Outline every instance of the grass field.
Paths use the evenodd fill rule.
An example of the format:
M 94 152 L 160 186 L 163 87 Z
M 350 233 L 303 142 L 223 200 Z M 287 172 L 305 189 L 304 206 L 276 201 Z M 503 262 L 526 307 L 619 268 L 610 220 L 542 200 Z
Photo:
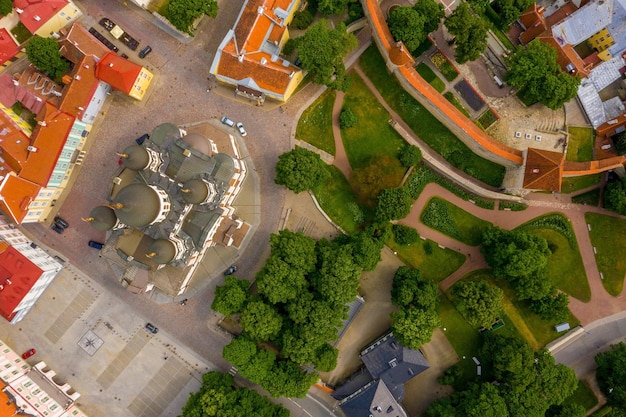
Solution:
M 500 186 L 504 177 L 505 170 L 502 166 L 482 158 L 475 154 L 463 143 L 401 87 L 392 75 L 388 74 L 383 60 L 375 45 L 372 45 L 362 54 L 359 61 L 362 69 L 368 77 L 374 84 L 385 100 L 400 116 L 418 136 L 451 164 L 484 183 L 494 186 Z
M 569 397 L 565 399 L 564 404 L 568 404 L 571 403 L 580 405 L 586 409 L 584 410 L 588 410 L 594 407 L 598 404 L 598 400 L 595 396 L 591 390 L 584 382 L 579 380 L 578 382 L 578 386 L 574 393 Z
M 449 92 L 444 93 L 444 97 L 468 118 L 471 116 L 469 114 L 458 98 L 451 91 L 447 91 Z
M 439 298 L 440 302 L 438 311 L 444 327 L 446 329 L 445 334 L 448 340 L 456 352 L 460 359 L 459 365 L 463 370 L 464 375 L 471 375 L 476 373 L 476 364 L 470 359 L 477 354 L 480 344 L 480 335 L 461 315 L 451 302 L 446 294 L 442 294 Z
M 595 138 L 594 129 L 586 127 L 568 127 L 568 131 L 569 135 L 568 140 L 568 146 L 566 159 L 572 161 L 591 161 L 593 158 L 593 149 Z
M 600 191 L 602 191 L 598 188 L 577 196 L 572 197 L 572 202 L 578 204 L 583 204 L 593 206 L 598 206 L 600 199 Z
M 331 219 L 348 233 L 354 233 L 359 227 L 371 214 L 368 210 L 363 208 L 358 205 L 356 196 L 347 180 L 339 169 L 332 165 L 327 167 L 329 168 L 330 175 L 326 182 L 315 187 L 312 191 L 322 209 Z
M 397 255 L 404 263 L 413 268 L 419 269 L 425 278 L 435 283 L 439 283 L 450 275 L 460 267 L 465 261 L 465 256 L 453 250 L 440 248 L 436 242 L 421 239 L 414 243 L 409 245 L 399 245 L 392 238 L 386 243 Z
M 324 92 L 312 105 L 303 112 L 296 129 L 296 138 L 304 141 L 335 156 L 335 145 L 332 128 L 332 110 L 336 95 L 335 91 L 329 89 Z
M 489 227 L 491 223 L 474 216 L 453 204 L 443 199 L 436 197 L 432 197 L 428 202 L 421 214 L 420 219 L 425 225 L 468 245 L 475 246 L 481 244 L 483 232 Z
M 581 176 L 575 177 L 567 177 L 563 178 L 562 185 L 562 193 L 572 193 L 591 186 L 599 183 L 601 179 L 601 174 L 594 174 L 592 175 Z
M 445 90 L 445 84 L 426 63 L 422 62 L 422 63 L 418 64 L 416 68 L 417 72 L 432 86 L 440 93 Z
M 620 238 L 616 239 L 615 236 L 625 236 L 626 232 L 626 220 L 604 215 L 592 213 L 586 213 L 585 218 L 587 223 L 591 225 L 590 237 L 592 244 L 596 249 L 596 262 L 600 272 L 604 275 L 602 282 L 605 288 L 611 295 L 616 296 L 622 293 L 624 277 L 626 273 L 626 258 L 624 254 L 626 250 L 626 240 Z

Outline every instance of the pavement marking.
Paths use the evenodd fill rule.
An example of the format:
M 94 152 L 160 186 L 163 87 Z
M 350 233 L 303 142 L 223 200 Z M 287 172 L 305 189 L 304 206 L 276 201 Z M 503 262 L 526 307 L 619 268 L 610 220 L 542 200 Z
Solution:
M 182 362 L 173 356 L 168 356 L 159 370 L 127 407 L 133 414 L 139 417 L 147 417 L 160 416 L 168 405 L 173 401 L 179 393 L 192 378 L 189 372 Z
M 94 301 L 96 296 L 91 289 L 83 288 L 72 300 L 46 332 L 45 337 L 49 339 L 55 345 L 67 331 L 77 320 L 83 313 Z
M 148 342 L 151 339 L 142 331 L 138 331 L 130 340 L 103 372 L 97 377 L 96 382 L 106 389 L 108 389 L 111 385 L 120 375 Z

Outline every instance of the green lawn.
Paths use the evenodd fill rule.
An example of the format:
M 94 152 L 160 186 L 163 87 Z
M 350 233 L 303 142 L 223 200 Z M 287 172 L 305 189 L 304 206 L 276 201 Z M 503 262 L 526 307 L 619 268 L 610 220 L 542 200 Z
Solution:
M 444 249 L 440 248 L 436 242 L 421 239 L 414 243 L 409 245 L 403 245 L 397 244 L 392 238 L 386 243 L 397 255 L 404 263 L 413 268 L 419 269 L 424 277 L 433 282 L 438 283 L 449 276 L 461 266 L 465 261 L 465 256 L 448 248 Z
M 450 91 L 449 91 L 445 93 L 444 92 L 444 97 L 468 118 L 471 116 L 469 114 L 457 97 Z
M 348 233 L 353 233 L 358 230 L 360 224 L 367 220 L 370 213 L 358 205 L 356 196 L 348 182 L 341 171 L 332 164 L 329 168 L 330 175 L 326 182 L 315 187 L 312 191 L 322 209 L 331 219 Z
M 468 245 L 473 246 L 480 245 L 482 241 L 482 233 L 492 224 L 474 216 L 453 204 L 443 199 L 436 197 L 432 197 L 429 201 L 421 214 L 420 219 L 425 225 Z
M 374 84 L 385 100 L 400 116 L 419 137 L 450 163 L 468 174 L 485 183 L 494 186 L 500 186 L 504 177 L 505 170 L 502 166 L 482 158 L 472 152 L 466 145 L 453 135 L 450 131 L 403 89 L 393 76 L 387 73 L 384 61 L 377 50 L 376 45 L 372 45 L 362 54 L 359 61 L 362 69 L 368 77 Z
M 443 324 L 443 328 L 445 328 L 445 334 L 448 340 L 456 352 L 460 359 L 459 365 L 463 370 L 463 374 L 467 376 L 476 375 L 476 365 L 471 358 L 477 355 L 480 344 L 480 335 L 478 331 L 471 326 L 467 322 L 456 309 L 446 294 L 442 294 L 439 298 L 440 302 L 438 312 Z
M 491 109 L 487 109 L 475 122 L 476 122 L 478 126 L 485 130 L 488 128 L 498 120 L 497 116 L 495 114 Z
M 356 126 L 342 130 L 342 139 L 351 167 L 355 170 L 367 166 L 373 159 L 385 155 L 396 161 L 398 169 L 402 171 L 400 180 L 405 170 L 397 159 L 398 152 L 405 143 L 398 133 L 389 125 L 390 116 L 367 87 L 361 78 L 353 72 L 350 75 L 353 81 L 351 86 L 344 96 L 343 107 L 351 108 L 359 118 Z
M 444 83 L 426 63 L 422 62 L 423 63 L 418 64 L 416 68 L 417 72 L 432 86 L 440 93 L 444 91 L 446 87 Z
M 565 399 L 564 404 L 568 404 L 571 403 L 580 405 L 586 409 L 584 410 L 589 410 L 594 407 L 598 404 L 598 400 L 593 393 L 591 389 L 587 386 L 585 382 L 579 380 L 577 389 L 571 396 Z
M 601 179 L 601 174 L 593 174 L 591 175 L 582 176 L 574 177 L 567 177 L 563 178 L 562 185 L 562 193 L 572 193 L 591 186 L 599 183 Z
M 591 161 L 593 158 L 593 149 L 595 138 L 595 133 L 593 128 L 583 127 L 568 127 L 568 132 L 569 134 L 566 159 L 572 161 Z
M 303 112 L 296 129 L 296 138 L 304 141 L 335 156 L 335 146 L 332 128 L 332 110 L 336 95 L 335 91 L 328 89 L 308 108 Z
M 600 192 L 602 191 L 598 188 L 577 196 L 572 197 L 572 202 L 578 204 L 583 204 L 593 206 L 598 206 L 600 199 Z
M 604 215 L 592 213 L 585 213 L 586 222 L 591 225 L 590 237 L 592 244 L 596 249 L 596 262 L 600 272 L 603 274 L 603 284 L 605 288 L 611 295 L 616 296 L 622 293 L 624 277 L 626 273 L 626 258 L 624 254 L 626 250 L 626 240 L 622 238 L 616 238 L 626 236 L 626 220 Z
M 19 44 L 21 44 L 28 40 L 32 35 L 22 22 L 18 22 L 16 26 L 12 29 L 11 28 L 11 32 L 16 39 Z

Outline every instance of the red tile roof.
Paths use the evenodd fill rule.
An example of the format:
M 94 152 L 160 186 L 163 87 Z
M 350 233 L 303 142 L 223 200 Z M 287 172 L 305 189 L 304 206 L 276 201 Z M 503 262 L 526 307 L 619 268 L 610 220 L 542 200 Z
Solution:
M 10 321 L 15 314 L 14 310 L 28 293 L 41 276 L 43 271 L 27 258 L 14 248 L 10 246 L 5 242 L 0 242 L 0 315 Z
M 30 32 L 34 33 L 52 17 L 54 16 L 68 4 L 68 0 L 14 0 L 14 8 L 24 10 L 19 14 L 19 19 Z
M 115 89 L 126 93 L 130 93 L 137 78 L 143 67 L 132 62 L 112 52 L 107 52 L 97 64 L 95 74 L 96 78 L 109 84 Z
M 8 216 L 11 220 L 17 224 L 21 224 L 23 220 L 28 212 L 28 208 L 30 203 L 35 200 L 42 187 L 29 181 L 23 179 L 15 175 L 15 173 L 9 173 L 0 183 L 0 195 L 3 197 L 0 200 L 0 210 Z
M 565 154 L 557 152 L 550 151 L 532 148 L 528 148 L 524 173 L 523 188 L 534 190 L 561 191 L 563 165 L 565 158 Z
M 0 156 L 5 162 L 0 162 L 0 166 L 4 166 L 8 171 L 16 171 L 18 175 L 26 161 L 27 155 L 26 147 L 28 146 L 29 138 L 6 113 L 0 110 Z
M 69 84 L 65 86 L 61 100 L 58 107 L 63 111 L 75 117 L 81 118 L 91 100 L 98 86 L 99 82 L 95 75 L 96 62 L 94 56 L 90 55 L 85 57 L 80 63 L 75 66 L 71 74 L 71 80 Z
M 41 123 L 46 125 L 40 124 L 35 128 L 31 137 L 32 140 L 31 145 L 36 148 L 36 151 L 28 151 L 28 156 L 25 165 L 20 173 L 20 177 L 42 186 L 46 187 L 57 161 L 75 120 L 74 117 L 58 109 L 47 102 L 45 106 L 36 118 Z
M 0 65 L 12 58 L 19 52 L 19 48 L 17 43 L 10 34 L 5 28 L 0 28 Z
M 100 58 L 110 51 L 88 31 L 85 27 L 78 23 L 73 23 L 69 28 L 60 30 L 61 38 L 59 39 L 60 51 L 64 57 L 75 64 L 81 62 L 85 55 L 91 55 Z

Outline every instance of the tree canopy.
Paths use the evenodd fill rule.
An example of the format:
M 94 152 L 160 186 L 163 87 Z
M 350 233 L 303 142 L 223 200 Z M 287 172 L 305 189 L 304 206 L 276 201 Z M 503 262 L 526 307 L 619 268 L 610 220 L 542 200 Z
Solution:
M 427 19 L 412 7 L 396 7 L 390 13 L 387 22 L 390 30 L 395 40 L 402 41 L 409 51 L 415 51 L 427 37 L 424 27 Z
M 626 177 L 622 179 L 623 180 L 608 183 L 606 187 L 605 194 L 605 205 L 610 209 L 622 215 L 626 215 Z
M 425 18 L 424 31 L 428 34 L 438 29 L 441 19 L 443 19 L 445 15 L 444 9 L 443 5 L 435 0 L 418 0 L 412 8 Z
M 328 169 L 326 165 L 321 159 L 319 155 L 302 147 L 297 147 L 292 150 L 280 155 L 276 168 L 276 174 L 275 183 L 286 187 L 296 193 L 311 189 L 318 184 L 325 180 L 328 176 Z
M 242 310 L 248 298 L 248 289 L 249 285 L 248 281 L 238 279 L 232 276 L 227 276 L 223 286 L 217 286 L 215 290 L 215 296 L 211 305 L 211 309 L 227 316 Z
M 0 0 L 0 16 L 6 16 L 12 12 L 13 5 L 12 0 Z
M 375 216 L 380 221 L 401 219 L 405 217 L 409 214 L 413 201 L 407 190 L 403 186 L 398 188 L 391 188 L 382 190 L 378 196 Z
M 64 59 L 61 55 L 58 44 L 54 38 L 43 38 L 39 36 L 33 36 L 28 42 L 25 48 L 29 61 L 37 68 L 55 78 L 62 76 L 69 68 L 69 62 Z
M 482 18 L 473 13 L 468 3 L 462 2 L 454 11 L 451 15 L 447 17 L 444 23 L 449 32 L 455 37 L 455 59 L 460 64 L 477 59 L 487 47 L 487 35 L 488 27 Z
M 275 404 L 255 391 L 247 388 L 239 388 L 235 387 L 233 376 L 214 371 L 202 375 L 202 384 L 199 391 L 191 394 L 182 410 L 182 417 L 214 417 L 237 416 L 276 417 L 289 417 L 289 411 L 279 404 Z
M 409 307 L 398 311 L 391 314 L 392 320 L 391 328 L 399 343 L 409 348 L 417 350 L 424 344 L 430 341 L 435 328 L 440 327 L 441 322 L 436 311 L 430 310 L 424 310 L 413 307 Z
M 561 107 L 576 95 L 581 80 L 578 75 L 574 76 L 567 74 L 562 70 L 557 61 L 557 52 L 555 47 L 546 43 L 534 40 L 527 45 L 518 47 L 515 52 L 505 59 L 509 69 L 505 78 L 510 85 L 520 90 L 520 94 L 530 101 L 539 102 L 551 109 L 555 110 Z
M 340 14 L 345 11 L 350 0 L 317 0 L 317 7 L 320 12 L 325 16 L 336 14 Z
M 496 23 L 499 29 L 507 29 L 520 15 L 520 13 L 524 11 L 533 4 L 534 0 L 494 0 L 491 4 L 491 6 L 498 16 L 499 18 Z
M 254 300 L 247 304 L 241 314 L 241 318 L 240 322 L 245 332 L 251 336 L 254 340 L 266 341 L 271 339 L 278 335 L 282 326 L 282 316 L 271 306 L 265 303 L 261 300 Z
M 168 19 L 172 25 L 181 31 L 193 35 L 194 30 L 193 25 L 194 21 L 204 15 L 206 15 L 213 18 L 217 16 L 218 8 L 218 3 L 214 0 L 170 0 L 168 4 Z
M 483 279 L 478 281 L 461 281 L 454 285 L 452 292 L 456 302 L 456 306 L 459 311 L 472 326 L 490 328 L 497 318 L 501 313 L 503 307 L 502 303 L 503 293 L 501 289 L 490 285 Z
M 609 404 L 614 406 L 624 412 L 626 412 L 626 344 L 622 342 L 611 346 L 610 350 L 600 353 L 594 358 L 597 365 L 596 376 L 600 388 L 605 395 Z
M 348 79 L 343 61 L 348 52 L 357 46 L 356 38 L 351 34 L 347 32 L 345 24 L 341 23 L 332 28 L 328 20 L 322 19 L 309 28 L 303 36 L 297 39 L 299 57 L 302 63 L 302 67 L 311 74 L 315 83 L 322 84 L 334 89 L 344 91 L 348 86 Z
M 393 304 L 399 307 L 415 307 L 426 310 L 430 309 L 436 310 L 438 306 L 437 286 L 430 281 L 423 278 L 419 270 L 410 268 L 406 266 L 400 266 L 397 270 L 393 278 L 391 296 Z

